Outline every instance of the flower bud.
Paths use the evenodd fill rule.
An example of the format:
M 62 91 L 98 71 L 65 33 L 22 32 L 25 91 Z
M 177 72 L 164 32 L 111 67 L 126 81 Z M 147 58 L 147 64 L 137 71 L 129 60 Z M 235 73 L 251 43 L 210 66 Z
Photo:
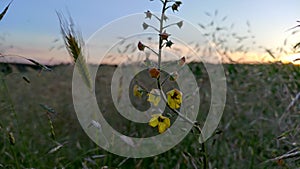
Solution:
M 179 5 L 176 3 L 175 2 L 172 6 L 173 13 L 174 11 L 178 11 L 178 9 Z
M 140 42 L 138 44 L 138 48 L 140 51 L 144 51 L 145 47 L 145 45 Z
M 183 56 L 179 61 L 179 65 L 182 66 L 185 64 L 186 60 L 187 59 Z
M 179 74 L 176 72 L 172 72 L 170 75 L 170 79 L 169 77 L 170 81 L 176 81 L 178 78 Z
M 166 47 L 172 48 L 171 47 L 174 43 L 170 40 L 166 42 Z
M 145 12 L 146 17 L 144 18 L 148 18 L 151 19 L 152 15 L 152 13 L 148 10 L 149 11 Z
M 160 34 L 159 34 L 162 40 L 167 40 L 170 35 L 171 34 L 166 33 L 166 31 L 164 32 Z
M 142 25 L 144 30 L 145 30 L 150 26 L 148 24 L 144 22 L 143 25 Z
M 177 23 L 177 25 L 180 29 L 183 25 L 183 21 L 181 21 Z

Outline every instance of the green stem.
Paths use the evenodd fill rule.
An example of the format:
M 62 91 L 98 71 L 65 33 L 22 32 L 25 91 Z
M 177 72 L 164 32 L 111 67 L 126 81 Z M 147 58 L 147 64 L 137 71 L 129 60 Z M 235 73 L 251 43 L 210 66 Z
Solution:
M 15 160 L 15 164 L 17 169 L 20 169 L 20 164 L 19 164 L 17 156 L 15 151 L 13 145 L 10 145 L 10 149 L 13 154 L 14 160 Z
M 199 131 L 201 139 L 202 137 L 202 133 L 201 129 L 197 123 L 192 121 L 188 118 L 183 115 L 178 111 L 174 109 L 173 109 L 167 104 L 166 104 L 170 109 L 170 110 L 189 123 Z M 167 3 L 171 1 L 166 0 L 162 0 L 160 1 L 164 4 L 163 5 L 160 22 L 160 26 L 159 33 L 162 34 L 164 29 L 172 25 L 172 24 L 165 27 L 164 26 L 164 21 L 165 11 L 169 8 L 165 6 L 167 5 Z M 160 71 L 161 65 L 162 50 L 163 44 L 162 46 L 163 41 L 161 37 L 159 35 L 159 41 L 158 60 L 158 68 Z M 206 149 L 204 142 L 202 143 L 201 144 L 202 150 L 201 150 L 203 153 L 203 158 L 204 162 L 203 167 L 205 169 L 208 167 L 208 160 L 207 156 Z M 165 95 L 162 90 L 162 85 L 160 82 L 160 77 L 158 77 L 157 80 L 157 86 L 163 99 L 165 103 L 169 103 L 168 102 Z
M 196 123 L 192 121 L 188 118 L 183 115 L 178 111 L 174 109 L 173 109 L 167 104 L 168 107 L 176 114 L 181 118 L 183 119 L 195 127 L 200 133 L 200 134 L 202 133 L 200 128 Z M 167 3 L 171 1 L 165 0 L 165 1 L 161 1 L 163 2 L 163 6 L 162 11 L 160 22 L 160 35 L 163 31 L 164 27 L 164 20 L 165 12 L 168 7 L 166 7 Z M 159 35 L 159 43 L 158 60 L 158 68 L 160 71 L 161 65 L 162 49 L 163 45 L 162 44 L 163 42 L 162 37 L 161 39 Z M 162 90 L 162 86 L 160 82 L 160 77 L 158 77 L 157 80 L 157 85 L 161 95 L 165 103 L 168 103 L 165 95 Z
M 203 169 L 207 169 L 208 167 L 208 159 L 206 149 L 205 143 L 203 143 L 205 142 L 201 143 L 201 150 L 203 154 L 203 161 L 204 161 L 203 165 Z

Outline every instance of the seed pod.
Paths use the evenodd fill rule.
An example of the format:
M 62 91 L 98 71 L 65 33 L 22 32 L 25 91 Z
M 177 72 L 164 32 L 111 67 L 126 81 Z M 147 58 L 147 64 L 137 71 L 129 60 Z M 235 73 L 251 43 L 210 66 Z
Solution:
M 140 51 L 144 51 L 145 47 L 145 45 L 143 43 L 139 42 L 138 44 L 138 48 Z
M 178 11 L 178 9 L 179 5 L 176 3 L 175 2 L 172 6 L 173 13 L 174 11 Z
M 15 145 L 15 140 L 14 136 L 12 132 L 9 132 L 8 134 L 9 140 L 11 145 Z
M 185 64 L 186 60 L 187 59 L 183 56 L 179 61 L 179 65 L 182 66 Z
M 150 70 L 149 68 L 149 73 L 152 78 L 158 78 L 160 75 L 160 71 L 156 68 L 151 68 Z
M 165 32 L 164 32 L 160 34 L 159 34 L 162 40 L 167 40 L 170 35 L 171 34 L 169 34 Z
M 144 18 L 148 18 L 151 19 L 152 15 L 152 13 L 148 10 L 149 11 L 145 12 L 146 17 Z

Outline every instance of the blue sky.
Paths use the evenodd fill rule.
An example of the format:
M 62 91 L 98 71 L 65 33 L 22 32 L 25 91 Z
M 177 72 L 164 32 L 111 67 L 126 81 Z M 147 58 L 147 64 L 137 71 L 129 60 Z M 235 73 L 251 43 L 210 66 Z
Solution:
M 113 0 L 107 1 L 91 0 L 87 1 L 81 0 L 53 0 L 49 1 L 27 0 L 14 0 L 8 12 L 5 17 L 0 23 L 0 28 L 1 42 L 0 50 L 15 54 L 24 55 L 31 55 L 44 61 L 49 60 L 49 56 L 55 59 L 62 59 L 68 56 L 56 56 L 66 54 L 63 50 L 48 50 L 54 45 L 55 47 L 54 39 L 60 38 L 59 25 L 55 11 L 69 12 L 82 32 L 84 39 L 86 39 L 103 26 L 114 20 L 127 15 L 144 12 L 149 9 L 152 11 L 160 11 L 161 5 L 158 0 L 151 1 L 147 0 L 132 0 L 128 1 L 122 0 Z M 251 24 L 253 34 L 257 37 L 256 41 L 260 44 L 271 48 L 282 44 L 283 40 L 287 35 L 286 30 L 291 27 L 296 25 L 296 20 L 300 20 L 300 0 L 225 0 L 182 0 L 183 4 L 180 8 L 179 12 L 175 14 L 195 24 L 208 22 L 208 18 L 203 12 L 213 12 L 217 9 L 220 16 L 228 16 L 228 22 L 235 23 L 237 31 L 244 31 L 247 19 Z M 5 0 L 1 0 L 0 6 L 2 9 L 11 1 Z

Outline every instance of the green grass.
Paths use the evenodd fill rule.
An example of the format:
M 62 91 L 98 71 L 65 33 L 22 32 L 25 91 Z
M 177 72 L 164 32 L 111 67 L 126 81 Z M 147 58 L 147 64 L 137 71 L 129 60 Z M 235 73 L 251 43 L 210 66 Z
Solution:
M 14 66 L 13 73 L 3 77 L 0 88 L 0 168 L 82 168 L 86 166 L 90 168 L 100 168 L 104 166 L 111 168 L 200 168 L 202 161 L 201 147 L 193 133 L 189 134 L 181 143 L 169 151 L 157 156 L 143 159 L 128 159 L 114 155 L 103 150 L 91 141 L 81 128 L 73 108 L 71 88 L 73 67 L 69 65 L 55 66 L 52 72 L 39 72 L 28 67 L 26 72 L 19 72 Z M 228 168 L 232 169 L 247 168 L 300 168 L 300 157 L 284 159 L 283 165 L 279 165 L 276 161 L 264 162 L 268 160 L 284 154 L 293 149 L 300 149 L 299 135 L 300 127 L 299 100 L 287 113 L 285 110 L 300 89 L 300 67 L 291 65 L 270 64 L 272 65 L 224 65 L 227 78 L 227 101 L 223 116 L 218 128 L 219 132 L 206 142 L 209 164 L 210 168 Z M 210 100 L 210 88 L 209 79 L 202 65 L 193 63 L 189 65 L 193 71 L 200 87 L 201 106 L 200 113 L 205 115 L 209 108 Z M 106 93 L 105 88 L 110 86 L 110 79 L 116 67 L 110 66 L 102 66 L 98 71 L 96 82 L 97 99 L 102 101 L 110 107 L 112 103 L 109 97 L 103 97 Z M 58 113 L 49 120 L 46 109 L 42 108 L 40 104 L 48 105 Z M 13 132 L 15 144 L 11 144 L 8 133 Z M 105 116 L 117 125 L 119 121 L 113 121 L 114 115 Z M 54 127 L 55 137 L 51 136 L 51 128 L 49 121 Z M 133 131 L 137 126 L 130 123 L 130 127 Z M 26 82 L 23 78 L 24 75 L 31 83 Z M 282 114 L 286 114 L 281 119 L 281 124 L 279 120 Z M 203 115 L 198 119 L 203 122 Z

